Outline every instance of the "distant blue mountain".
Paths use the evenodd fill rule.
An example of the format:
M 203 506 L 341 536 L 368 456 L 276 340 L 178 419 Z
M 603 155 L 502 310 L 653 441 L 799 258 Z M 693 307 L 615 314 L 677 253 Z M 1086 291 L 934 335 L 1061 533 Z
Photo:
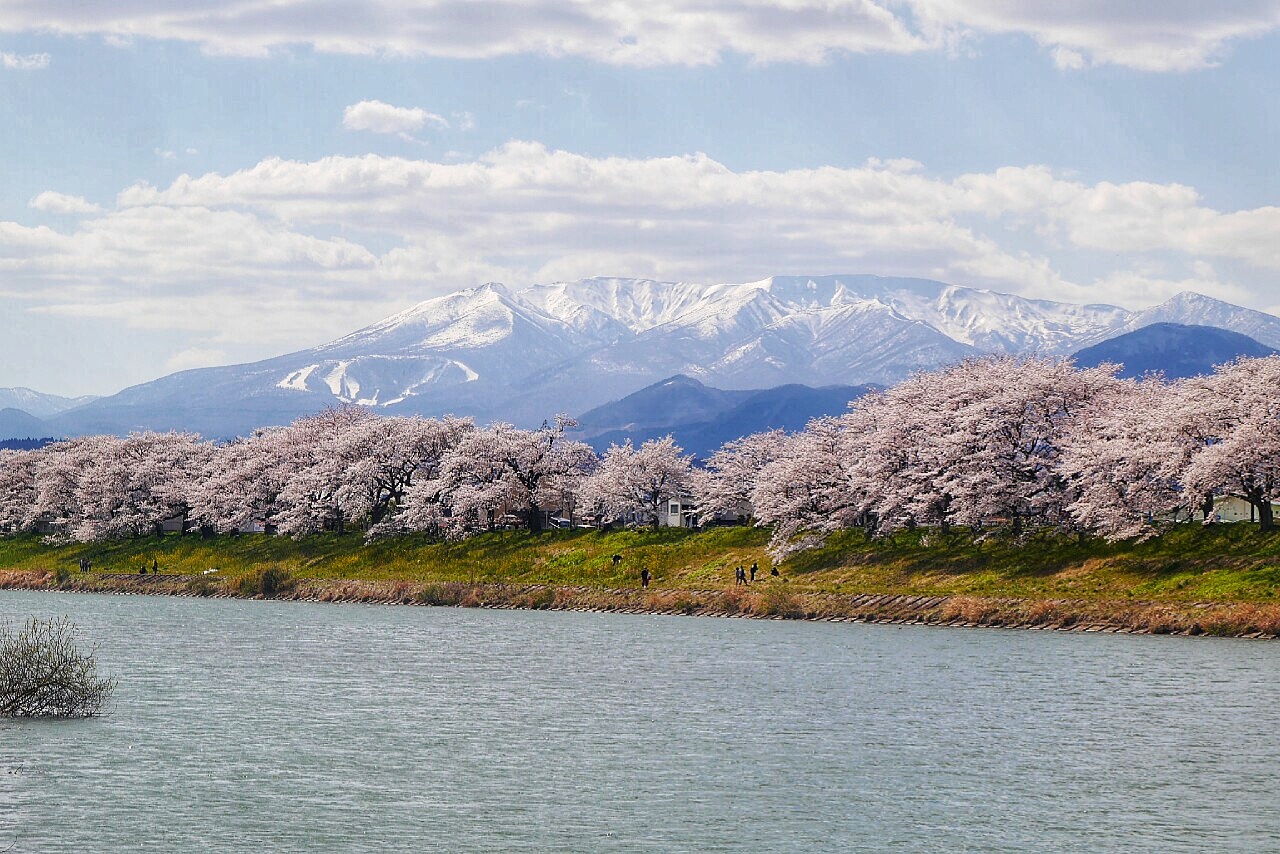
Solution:
M 0 438 L 19 438 L 28 437 L 32 438 L 48 436 L 50 432 L 45 425 L 43 420 L 23 410 L 11 407 L 0 409 Z
M 1119 377 L 1139 377 L 1152 372 L 1162 372 L 1167 379 L 1178 379 L 1212 373 L 1214 366 L 1231 361 L 1241 356 L 1263 357 L 1278 353 L 1275 349 L 1262 344 L 1249 336 L 1217 327 L 1166 323 L 1154 323 L 1078 351 L 1074 357 L 1078 366 L 1094 367 L 1105 362 L 1121 363 L 1123 367 Z
M 686 452 L 704 459 L 729 440 L 772 429 L 800 431 L 811 418 L 845 413 L 850 401 L 880 387 L 871 385 L 811 387 L 797 384 L 783 385 L 768 389 L 727 391 L 707 386 L 685 375 L 675 375 L 618 400 L 593 409 L 579 417 L 578 434 L 599 451 L 629 438 L 635 443 L 671 434 Z

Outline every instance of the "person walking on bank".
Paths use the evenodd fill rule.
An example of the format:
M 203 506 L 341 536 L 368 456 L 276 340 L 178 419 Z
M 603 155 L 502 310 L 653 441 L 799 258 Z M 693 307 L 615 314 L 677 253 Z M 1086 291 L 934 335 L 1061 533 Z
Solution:
M 750 574 L 750 581 L 755 582 L 757 573 L 759 568 L 757 562 L 753 562 L 749 570 Z
M 735 569 L 735 586 L 745 585 L 747 583 L 744 568 L 740 566 Z
M 153 557 L 152 574 L 158 574 L 158 560 Z
M 646 567 L 641 570 L 640 576 L 642 585 L 642 589 L 647 589 L 649 586 L 651 576 L 650 572 Z
M 780 573 L 777 567 L 775 566 L 771 568 L 771 573 L 770 573 L 772 577 L 779 577 Z

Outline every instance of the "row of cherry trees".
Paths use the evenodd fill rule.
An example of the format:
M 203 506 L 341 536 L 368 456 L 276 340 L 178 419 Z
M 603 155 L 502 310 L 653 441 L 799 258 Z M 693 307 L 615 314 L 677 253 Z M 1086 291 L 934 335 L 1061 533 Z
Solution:
M 302 418 L 285 427 L 261 430 L 240 441 L 218 445 L 190 433 L 138 433 L 127 437 L 95 436 L 58 442 L 37 450 L 0 452 L 0 530 L 52 529 L 73 540 L 86 542 L 147 535 L 172 518 L 219 533 L 245 530 L 260 522 L 291 536 L 360 526 L 371 538 L 421 530 L 458 538 L 493 526 L 510 513 L 536 531 L 548 510 L 607 520 L 637 520 L 656 525 L 665 501 L 689 487 L 692 462 L 670 438 L 612 447 L 601 458 L 587 445 L 564 436 L 573 423 L 563 417 L 534 431 L 499 423 L 482 429 L 466 418 L 381 417 L 352 406 Z
M 772 552 L 777 559 L 819 543 L 831 532 L 860 525 L 882 532 L 919 525 L 1010 528 L 1014 532 L 1046 528 L 1099 535 L 1114 540 L 1150 536 L 1175 519 L 1211 513 L 1215 497 L 1229 493 L 1250 502 L 1263 530 L 1273 529 L 1272 501 L 1280 497 L 1280 357 L 1240 360 L 1220 367 L 1211 375 L 1166 384 L 1160 378 L 1116 379 L 1116 365 L 1079 370 L 1068 361 L 1037 358 L 989 357 L 914 376 L 885 392 L 859 399 L 843 417 L 817 419 L 797 435 L 761 434 L 731 443 L 710 459 L 701 483 L 713 482 L 721 503 L 749 498 L 759 523 L 773 526 Z
M 1273 526 L 1271 501 L 1280 493 L 1280 357 L 1238 360 L 1205 377 L 1172 383 L 1118 379 L 1112 366 L 1079 370 L 1066 360 L 991 356 L 916 375 L 883 393 L 862 397 L 842 416 L 814 420 L 800 433 L 764 432 L 728 443 L 697 470 L 670 438 L 612 447 L 601 456 L 565 434 L 574 424 L 563 418 L 533 431 L 498 423 L 482 429 L 468 419 L 380 417 L 358 407 L 331 410 L 221 446 L 182 432 L 76 438 L 37 450 L 0 452 L 0 529 L 27 530 L 50 524 L 74 540 L 91 541 L 145 535 L 175 516 L 217 532 L 239 530 L 258 519 L 292 536 L 358 526 L 372 538 L 421 530 L 455 538 L 488 528 L 513 513 L 537 531 L 547 510 L 578 519 L 636 521 L 655 525 L 668 499 L 691 495 L 702 522 L 747 513 L 774 531 L 770 550 L 778 559 L 821 542 L 831 532 L 859 525 L 880 533 L 911 526 L 1063 530 L 1123 539 L 1150 535 L 1170 519 L 1210 510 L 1215 495 L 1237 494 L 1252 504 L 1264 530 Z

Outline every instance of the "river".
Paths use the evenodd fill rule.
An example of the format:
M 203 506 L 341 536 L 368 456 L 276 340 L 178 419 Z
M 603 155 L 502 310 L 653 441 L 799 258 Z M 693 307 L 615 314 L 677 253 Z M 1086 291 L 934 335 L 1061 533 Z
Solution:
M 100 671 L 120 681 L 107 715 L 84 721 L 0 721 L 0 851 L 506 851 L 1280 851 L 1280 642 L 655 616 L 348 605 L 0 591 L 0 620 L 69 615 L 84 642 L 97 642 Z

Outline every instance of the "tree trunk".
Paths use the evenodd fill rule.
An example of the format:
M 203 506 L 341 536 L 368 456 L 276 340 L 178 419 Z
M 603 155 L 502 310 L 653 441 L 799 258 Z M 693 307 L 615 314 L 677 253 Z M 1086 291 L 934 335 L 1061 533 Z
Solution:
M 540 506 L 535 503 L 530 503 L 527 510 L 528 518 L 528 528 L 531 533 L 540 533 L 543 529 L 543 525 L 542 514 Z
M 1256 500 L 1251 500 L 1257 512 L 1257 516 L 1259 523 L 1259 529 L 1263 532 L 1269 532 L 1273 530 L 1275 526 L 1273 509 L 1268 496 L 1261 496 Z

